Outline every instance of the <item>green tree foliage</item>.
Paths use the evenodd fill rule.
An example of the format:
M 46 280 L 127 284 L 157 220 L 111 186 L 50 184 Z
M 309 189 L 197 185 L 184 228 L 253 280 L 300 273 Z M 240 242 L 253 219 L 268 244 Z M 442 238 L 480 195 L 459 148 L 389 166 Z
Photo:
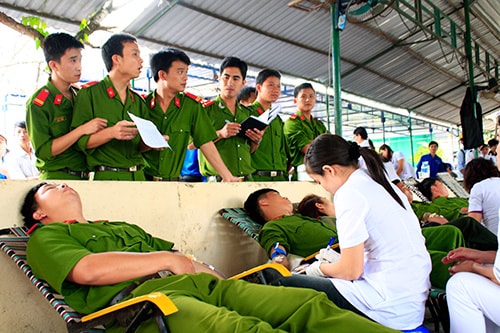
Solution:
M 39 32 L 43 37 L 46 37 L 49 33 L 47 30 L 47 26 L 45 22 L 43 21 L 38 17 L 34 16 L 23 16 L 22 19 L 21 23 L 24 25 L 32 28 Z M 40 48 L 42 41 L 40 38 L 35 38 L 36 48 L 36 49 Z

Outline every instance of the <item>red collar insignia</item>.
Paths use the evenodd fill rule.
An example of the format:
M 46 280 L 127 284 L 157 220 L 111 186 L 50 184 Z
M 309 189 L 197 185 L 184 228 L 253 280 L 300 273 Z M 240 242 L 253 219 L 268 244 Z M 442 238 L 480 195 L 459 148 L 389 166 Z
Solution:
M 180 99 L 176 96 L 174 99 L 174 103 L 178 109 L 179 107 L 180 109 Z
M 154 109 L 155 105 L 156 105 L 155 98 L 156 97 L 152 97 L 150 101 L 150 108 L 153 109 Z
M 260 115 L 264 113 L 264 111 L 260 106 L 259 108 L 258 106 L 257 111 Z
M 63 95 L 61 94 L 59 94 L 55 96 L 54 103 L 56 105 L 60 105 L 62 101 L 63 97 Z
M 106 90 L 109 97 L 110 98 L 114 98 L 115 96 L 116 95 L 114 90 L 112 86 L 111 86 L 106 89 Z

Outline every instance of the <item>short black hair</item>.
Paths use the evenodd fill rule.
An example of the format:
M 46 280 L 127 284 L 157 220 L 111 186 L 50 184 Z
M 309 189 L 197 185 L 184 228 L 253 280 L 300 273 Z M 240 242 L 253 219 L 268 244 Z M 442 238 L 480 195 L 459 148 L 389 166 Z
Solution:
M 297 98 L 301 90 L 308 89 L 310 88 L 311 89 L 315 92 L 315 90 L 312 85 L 312 84 L 306 82 L 299 85 L 294 88 L 294 97 Z
M 269 188 L 259 189 L 259 190 L 255 191 L 249 195 L 244 204 L 244 208 L 247 213 L 252 220 L 257 223 L 263 226 L 267 222 L 264 218 L 258 202 L 264 195 L 270 192 L 277 192 L 276 190 Z
M 491 139 L 488 141 L 488 145 L 490 148 L 499 144 L 499 141 L 496 139 Z
M 45 181 L 36 185 L 29 190 L 24 199 L 21 208 L 20 212 L 23 217 L 24 226 L 29 229 L 35 224 L 39 222 L 33 218 L 33 214 L 38 208 L 38 204 L 35 198 L 37 191 L 43 186 L 47 184 Z
M 256 93 L 256 88 L 251 86 L 246 86 L 242 88 L 238 95 L 237 100 L 240 101 L 244 101 L 248 100 L 248 99 L 252 93 Z
M 246 63 L 242 60 L 236 57 L 226 57 L 222 62 L 220 66 L 220 72 L 221 76 L 224 70 L 229 67 L 235 67 L 239 68 L 242 76 L 242 79 L 245 80 L 246 78 L 248 67 Z
M 429 147 L 434 144 L 439 147 L 439 144 L 435 141 L 430 141 L 428 145 L 428 147 Z
M 190 59 L 185 52 L 178 49 L 172 48 L 167 48 L 169 49 L 161 50 L 158 52 L 151 56 L 150 63 L 151 71 L 155 82 L 158 82 L 159 78 L 158 73 L 161 70 L 168 72 L 169 69 L 174 61 L 180 61 L 184 63 L 189 66 L 191 63 Z
M 58 62 L 60 62 L 61 57 L 64 55 L 67 50 L 72 48 L 83 49 L 84 45 L 74 37 L 66 33 L 54 33 L 49 35 L 44 39 L 43 46 L 43 50 L 45 58 L 47 64 L 52 60 Z
M 432 192 L 431 187 L 435 185 L 438 180 L 438 179 L 433 177 L 424 178 L 421 182 L 416 185 L 417 189 L 430 201 L 432 201 Z
M 129 34 L 123 33 L 115 34 L 110 37 L 104 44 L 101 51 L 102 57 L 106 68 L 108 72 L 111 71 L 113 65 L 112 56 L 116 54 L 117 55 L 123 56 L 123 50 L 124 46 L 123 43 L 128 42 L 137 42 L 137 39 L 133 36 Z
M 357 127 L 353 132 L 354 135 L 360 135 L 362 139 L 366 140 L 368 138 L 368 134 L 365 128 L 363 127 Z
M 279 79 L 281 79 L 281 75 L 278 71 L 271 69 L 264 69 L 259 72 L 256 78 L 256 84 L 262 84 L 270 77 L 275 77 Z
M 21 128 L 26 129 L 26 122 L 24 121 L 19 121 L 15 123 L 14 128 Z

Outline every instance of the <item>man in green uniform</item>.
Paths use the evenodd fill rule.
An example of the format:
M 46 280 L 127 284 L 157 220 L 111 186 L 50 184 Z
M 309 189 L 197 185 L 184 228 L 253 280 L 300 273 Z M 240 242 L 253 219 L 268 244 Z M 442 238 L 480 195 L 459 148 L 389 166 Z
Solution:
M 145 180 L 143 169 L 146 163 L 141 153 L 149 149 L 142 141 L 128 113 L 129 112 L 142 118 L 147 118 L 148 112 L 146 105 L 142 97 L 130 88 L 130 80 L 139 77 L 143 61 L 135 37 L 127 34 L 115 34 L 109 38 L 102 48 L 102 54 L 104 62 L 109 73 L 102 81 L 81 90 L 75 100 L 72 129 L 98 116 L 107 119 L 107 127 L 96 133 L 82 136 L 78 141 L 78 148 L 87 154 L 87 163 L 90 170 L 95 172 L 94 180 Z
M 86 178 L 86 166 L 85 155 L 76 149 L 74 144 L 82 135 L 93 134 L 106 126 L 106 120 L 101 118 L 95 118 L 70 131 L 73 112 L 73 101 L 78 89 L 71 84 L 79 82 L 81 73 L 81 51 L 83 44 L 67 33 L 54 33 L 45 38 L 43 46 L 45 58 L 50 69 L 50 77 L 46 85 L 36 91 L 28 101 L 26 105 L 26 115 L 27 129 L 37 158 L 36 165 L 40 172 L 40 179 L 70 179 L 77 180 Z
M 188 68 L 191 62 L 188 56 L 180 50 L 170 48 L 156 53 L 151 57 L 150 64 L 153 77 L 158 88 L 147 97 L 146 102 L 150 109 L 149 118 L 157 127 L 161 133 L 169 136 L 170 149 L 147 151 L 144 156 L 149 165 L 145 168 L 146 179 L 156 181 L 178 181 L 181 171 L 189 142 L 191 137 L 195 146 L 200 148 L 210 163 L 224 181 L 239 181 L 239 177 L 233 177 L 224 164 L 212 140 L 218 139 L 216 134 L 207 115 L 203 110 L 200 98 L 192 94 L 183 92 L 186 86 Z
M 76 310 L 83 313 L 91 313 L 106 306 L 122 289 L 144 277 L 167 269 L 176 275 L 147 280 L 135 287 L 125 299 L 157 291 L 168 295 L 180 311 L 164 318 L 171 332 L 331 332 L 333 327 L 336 332 L 396 332 L 348 311 L 342 310 L 328 300 L 325 295 L 312 290 L 258 285 L 239 280 L 221 280 L 212 274 L 207 274 L 210 270 L 179 253 L 172 252 L 173 243 L 153 237 L 137 226 L 121 222 L 100 222 L 88 223 L 82 212 L 82 204 L 77 192 L 65 185 L 46 184 L 42 183 L 31 189 L 25 199 L 22 210 L 26 225 L 41 224 L 32 231 L 27 247 L 27 260 L 36 276 L 46 281 L 65 297 L 66 302 Z M 140 324 L 137 332 L 156 332 L 154 320 L 150 319 Z M 107 332 L 124 331 L 116 323 L 112 323 Z M 77 220 L 72 223 L 59 223 L 65 220 Z
M 429 227 L 442 225 L 445 224 L 452 225 L 460 229 L 464 237 L 465 241 L 467 247 L 485 251 L 498 249 L 498 239 L 496 235 L 490 231 L 483 225 L 471 217 L 466 216 L 468 208 L 468 203 L 467 199 L 455 197 L 448 197 L 449 193 L 445 185 L 436 178 L 429 177 L 420 182 L 416 187 L 432 202 L 421 202 L 413 201 L 411 204 L 413 210 L 422 223 Z
M 267 127 L 260 143 L 259 149 L 252 155 L 252 165 L 256 170 L 253 176 L 253 181 L 288 181 L 287 162 L 288 149 L 283 131 L 283 122 L 278 114 L 273 115 L 271 112 L 279 112 L 279 109 L 271 109 L 272 104 L 278 100 L 280 95 L 280 84 L 281 74 L 277 71 L 269 69 L 264 69 L 258 73 L 256 80 L 257 98 L 252 105 L 254 115 L 259 116 L 269 109 L 270 115 L 272 120 Z
M 227 167 L 233 175 L 249 181 L 254 170 L 251 164 L 251 154 L 256 151 L 262 138 L 263 132 L 256 129 L 251 129 L 247 130 L 244 137 L 237 135 L 241 128 L 240 124 L 251 115 L 251 111 L 242 105 L 237 100 L 238 93 L 245 86 L 246 80 L 247 66 L 245 62 L 236 57 L 226 57 L 221 64 L 219 82 L 220 90 L 220 94 L 212 101 L 205 103 L 205 109 L 214 128 L 216 129 L 217 137 L 214 142 L 221 157 Z M 207 176 L 209 181 L 218 181 L 222 179 L 219 174 L 209 162 L 204 154 L 199 154 L 200 171 L 202 175 Z
M 290 151 L 291 159 L 291 165 L 294 167 L 293 180 L 297 180 L 297 168 L 304 163 L 304 156 L 313 140 L 321 134 L 328 132 L 325 126 L 322 122 L 311 115 L 316 103 L 316 94 L 313 86 L 309 83 L 303 83 L 294 88 L 294 102 L 297 106 L 297 112 L 291 116 L 284 124 L 284 131 L 288 147 Z

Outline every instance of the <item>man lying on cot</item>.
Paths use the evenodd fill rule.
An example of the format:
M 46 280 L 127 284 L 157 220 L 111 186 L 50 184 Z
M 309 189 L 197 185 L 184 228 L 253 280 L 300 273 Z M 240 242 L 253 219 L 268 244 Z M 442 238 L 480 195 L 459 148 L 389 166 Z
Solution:
M 213 271 L 194 262 L 188 257 L 173 251 L 173 243 L 151 236 L 138 226 L 122 222 L 88 222 L 83 213 L 81 200 L 77 192 L 65 184 L 53 184 L 41 183 L 30 190 L 25 199 L 21 210 L 26 226 L 32 229 L 27 248 L 27 260 L 36 276 L 46 281 L 57 291 L 64 296 L 67 303 L 80 313 L 90 313 L 105 307 L 121 290 L 144 277 L 167 269 L 176 275 L 146 280 L 139 284 L 125 299 L 158 291 L 168 295 L 180 311 L 165 318 L 167 324 L 172 332 L 331 332 L 333 328 L 337 332 L 391 332 L 393 331 L 350 312 L 342 310 L 329 301 L 325 295 L 312 290 L 258 285 L 239 280 L 223 280 Z M 156 332 L 153 319 L 141 323 L 138 332 Z M 106 330 L 123 331 L 116 324 Z
M 285 254 L 291 253 L 302 257 L 306 257 L 324 248 L 329 244 L 333 236 L 336 240 L 329 245 L 338 243 L 337 232 L 333 226 L 325 221 L 304 216 L 294 213 L 293 205 L 289 199 L 281 195 L 278 191 L 268 188 L 264 188 L 251 193 L 246 200 L 244 204 L 244 208 L 252 220 L 263 226 L 259 234 L 259 242 L 271 259 L 282 264 L 286 267 L 290 269 L 290 264 Z

